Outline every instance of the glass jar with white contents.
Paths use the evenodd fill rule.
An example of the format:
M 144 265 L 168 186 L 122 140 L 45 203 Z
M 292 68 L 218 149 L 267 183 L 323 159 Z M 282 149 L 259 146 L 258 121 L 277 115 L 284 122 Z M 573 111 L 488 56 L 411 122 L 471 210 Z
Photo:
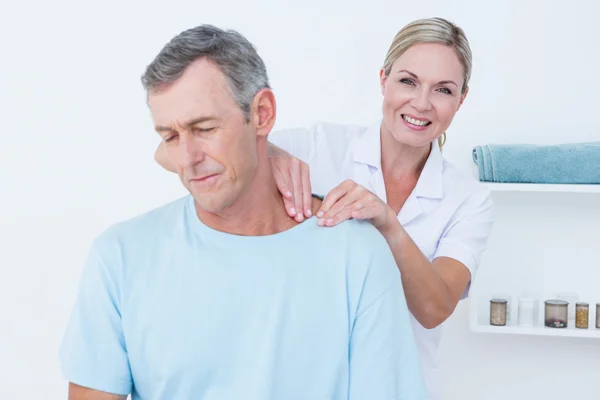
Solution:
M 521 297 L 519 298 L 518 315 L 518 325 L 525 327 L 531 327 L 535 326 L 537 317 L 537 302 L 535 298 Z
M 490 299 L 490 325 L 497 326 L 505 326 L 507 321 L 507 309 L 508 301 L 505 299 Z

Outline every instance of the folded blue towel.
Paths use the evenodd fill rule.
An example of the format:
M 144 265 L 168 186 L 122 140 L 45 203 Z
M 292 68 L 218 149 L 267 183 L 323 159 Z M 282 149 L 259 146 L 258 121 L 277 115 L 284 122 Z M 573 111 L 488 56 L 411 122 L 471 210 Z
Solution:
M 513 144 L 500 145 L 496 144 L 477 146 L 473 149 L 473 159 L 478 167 L 480 181 L 504 183 L 536 183 L 559 184 L 600 184 L 600 142 L 590 142 L 586 143 L 575 143 L 551 145 Z

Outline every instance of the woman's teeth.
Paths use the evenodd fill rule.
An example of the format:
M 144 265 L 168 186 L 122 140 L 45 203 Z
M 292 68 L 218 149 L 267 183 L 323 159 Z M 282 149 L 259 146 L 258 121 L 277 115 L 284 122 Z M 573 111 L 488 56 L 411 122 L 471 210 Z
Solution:
M 414 119 L 405 115 L 402 115 L 402 118 L 406 121 L 414 125 L 421 126 L 425 126 L 430 124 L 431 122 L 426 120 L 424 121 Z

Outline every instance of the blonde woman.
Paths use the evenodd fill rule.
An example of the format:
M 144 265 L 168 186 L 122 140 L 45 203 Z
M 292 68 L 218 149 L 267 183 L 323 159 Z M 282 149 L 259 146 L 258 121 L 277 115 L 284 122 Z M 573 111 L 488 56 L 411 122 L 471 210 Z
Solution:
M 467 96 L 472 59 L 469 43 L 462 29 L 441 17 L 414 21 L 397 32 L 380 71 L 380 84 L 383 97 L 382 117 L 375 125 L 364 127 L 320 123 L 309 129 L 285 130 L 271 134 L 271 160 L 276 180 L 288 213 L 298 221 L 314 217 L 324 229 L 351 218 L 368 220 L 381 232 L 392 249 L 401 277 L 410 311 L 430 399 L 438 400 L 442 398 L 437 356 L 442 324 L 453 312 L 459 301 L 466 296 L 492 229 L 492 202 L 489 191 L 473 178 L 463 175 L 442 156 L 441 149 L 445 140 L 445 133 Z M 317 216 L 311 214 L 311 193 L 326 195 Z M 173 170 L 160 146 L 154 157 L 165 169 Z M 309 251 L 302 248 L 302 243 L 298 243 L 298 251 Z

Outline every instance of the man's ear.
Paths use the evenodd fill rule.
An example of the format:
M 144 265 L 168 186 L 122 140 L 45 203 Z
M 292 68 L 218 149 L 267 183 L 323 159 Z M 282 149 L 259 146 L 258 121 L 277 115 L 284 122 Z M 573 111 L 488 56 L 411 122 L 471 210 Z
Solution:
M 276 118 L 276 103 L 274 94 L 272 90 L 268 88 L 264 88 L 259 91 L 254 98 L 251 110 L 251 120 L 255 124 L 257 135 L 262 136 L 267 136 L 274 126 Z

